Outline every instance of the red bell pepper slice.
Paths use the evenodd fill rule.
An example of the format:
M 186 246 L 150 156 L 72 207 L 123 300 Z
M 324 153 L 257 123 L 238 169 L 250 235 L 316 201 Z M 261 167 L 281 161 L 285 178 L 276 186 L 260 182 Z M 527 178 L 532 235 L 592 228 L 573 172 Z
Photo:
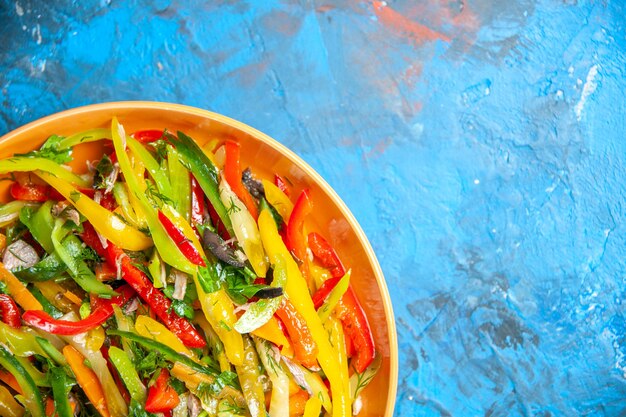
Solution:
M 104 248 L 92 225 L 85 221 L 83 225 L 84 231 L 82 235 L 83 241 L 105 259 L 112 267 L 116 268 L 118 260 L 121 264 L 122 277 L 150 307 L 156 315 L 187 347 L 196 348 L 204 347 L 206 343 L 192 324 L 186 319 L 179 316 L 171 310 L 171 301 L 162 292 L 155 288 L 149 278 L 139 269 L 132 264 L 132 260 L 127 256 L 123 250 L 107 241 L 107 249 Z
M 356 355 L 356 350 L 353 342 L 346 330 L 346 326 L 342 321 L 342 326 L 344 333 L 344 339 L 346 344 L 346 348 L 347 356 L 350 358 Z
M 366 316 L 352 288 L 350 286 L 338 304 L 337 309 L 338 315 L 342 323 L 347 336 L 349 336 L 353 343 L 356 354 L 350 363 L 357 373 L 361 373 L 371 364 L 375 356 L 375 350 L 373 336 Z
M 258 218 L 258 208 L 253 198 L 243 184 L 242 179 L 242 171 L 240 165 L 240 147 L 239 143 L 232 141 L 227 141 L 224 143 L 225 153 L 224 176 L 231 189 L 244 204 L 256 222 Z
M 147 144 L 148 143 L 153 142 L 162 138 L 164 134 L 164 130 L 151 129 L 143 130 L 132 133 L 132 137 L 138 141 L 143 144 Z
M 339 277 L 332 277 L 334 278 L 327 279 L 313 295 L 312 298 L 313 303 L 316 310 L 320 308 L 330 293 L 337 285 L 341 278 Z
M 283 177 L 278 174 L 275 174 L 274 179 L 275 184 L 283 193 L 289 197 L 290 193 L 290 191 L 286 181 Z
M 159 210 L 158 213 L 158 218 L 167 233 L 181 251 L 182 254 L 190 261 L 196 265 L 202 266 L 206 266 L 206 265 L 201 255 L 192 243 L 164 213 Z
M 291 214 L 286 228 L 287 246 L 290 251 L 299 261 L 304 262 L 306 255 L 307 242 L 303 232 L 304 220 L 312 211 L 312 204 L 309 195 L 309 190 L 303 190 L 298 199 Z
M 10 193 L 14 200 L 18 200 L 40 202 L 44 202 L 49 199 L 50 187 L 46 185 L 29 183 L 23 184 L 18 182 L 14 182 L 10 188 Z
M 176 407 L 179 403 L 179 397 L 174 388 L 168 384 L 169 376 L 167 369 L 163 368 L 160 373 L 155 382 L 155 384 L 149 387 L 145 407 L 145 411 L 152 413 L 164 413 L 169 411 Z
M 9 295 L 5 294 L 0 294 L 0 316 L 3 322 L 10 326 L 14 328 L 19 328 L 21 324 L 20 313 L 18 308 L 15 302 Z
M 191 175 L 191 215 L 192 225 L 195 229 L 195 224 L 203 224 L 204 220 L 204 215 L 205 205 L 204 194 L 199 184 L 193 175 Z
M 317 365 L 317 361 L 318 347 L 304 319 L 289 300 L 283 298 L 279 308 L 277 309 L 276 314 L 285 327 L 288 335 L 291 340 L 296 359 L 304 366 L 311 369 Z
M 59 320 L 53 318 L 44 311 L 34 310 L 29 310 L 24 313 L 23 318 L 25 322 L 32 326 L 52 334 L 61 335 L 76 335 L 98 327 L 105 322 L 114 314 L 113 305 L 123 306 L 132 297 L 135 292 L 129 285 L 124 285 L 115 290 L 120 294 L 110 299 L 95 298 L 94 307 L 92 313 L 87 318 L 77 321 Z
M 342 278 L 345 274 L 345 269 L 339 257 L 333 247 L 319 234 L 315 232 L 313 232 L 308 235 L 308 243 L 313 254 L 320 262 L 324 267 L 329 269 L 333 278 Z

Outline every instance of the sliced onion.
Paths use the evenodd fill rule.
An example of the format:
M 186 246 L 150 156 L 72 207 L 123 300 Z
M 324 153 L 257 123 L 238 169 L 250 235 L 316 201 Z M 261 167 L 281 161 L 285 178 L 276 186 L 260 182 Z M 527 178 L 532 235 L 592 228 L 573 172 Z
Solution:
M 183 300 L 185 296 L 186 292 L 187 284 L 187 275 L 182 272 L 177 270 L 173 270 L 174 279 L 174 291 L 171 297 L 177 300 Z

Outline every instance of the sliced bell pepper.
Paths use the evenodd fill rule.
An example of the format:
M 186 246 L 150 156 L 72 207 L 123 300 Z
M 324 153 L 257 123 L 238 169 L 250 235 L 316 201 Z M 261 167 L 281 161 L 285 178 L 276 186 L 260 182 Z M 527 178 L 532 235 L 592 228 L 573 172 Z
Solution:
M 141 404 L 145 403 L 146 397 L 146 389 L 141 380 L 131 360 L 125 351 L 115 346 L 111 346 L 108 351 L 109 358 L 115 367 L 129 392 L 131 398 Z
M 343 296 L 336 309 L 339 317 L 343 323 L 345 331 L 352 341 L 357 352 L 350 365 L 354 368 L 357 373 L 361 373 L 373 362 L 375 355 L 375 348 L 372 333 L 366 315 L 355 294 L 352 288 L 348 287 L 347 291 Z
M 7 388 L 0 384 L 0 415 L 8 417 L 23 417 L 25 411 L 23 407 L 16 401 L 13 395 Z
M 4 323 L 0 323 L 0 344 L 8 348 L 12 354 L 18 357 L 29 357 L 35 354 L 45 357 L 49 356 L 42 347 L 37 341 L 37 337 L 31 329 L 25 328 L 14 328 Z
M 265 277 L 268 267 L 259 232 L 256 222 L 244 204 L 230 188 L 229 184 L 225 181 L 221 181 L 219 185 L 220 198 L 225 205 L 228 206 L 228 212 L 234 233 L 239 243 L 258 277 Z
M 259 227 L 264 247 L 270 259 L 274 264 L 278 256 L 283 256 L 287 263 L 288 278 L 285 287 L 287 296 L 304 319 L 306 324 L 318 346 L 318 352 L 317 359 L 325 374 L 330 382 L 333 402 L 333 417 L 345 416 L 349 415 L 350 411 L 348 406 L 349 398 L 348 388 L 343 380 L 339 371 L 339 364 L 334 354 L 325 330 L 312 302 L 306 282 L 302 276 L 295 261 L 291 257 L 279 233 L 275 222 L 269 210 L 263 209 L 259 216 Z
M 305 410 L 306 404 L 309 398 L 309 395 L 306 390 L 300 389 L 294 394 L 289 397 L 289 413 L 290 417 L 295 417 L 302 416 Z
M 311 396 L 307 402 L 305 406 L 303 417 L 318 417 L 321 411 L 322 402 L 316 397 L 315 396 Z
M 6 269 L 2 263 L 0 263 L 0 280 L 6 284 L 8 292 L 19 306 L 20 305 L 24 310 L 43 310 L 41 303 L 31 294 L 21 281 L 18 280 L 11 272 Z
M 165 413 L 171 410 L 178 405 L 179 401 L 178 393 L 168 384 L 169 376 L 167 369 L 161 369 L 160 373 L 153 386 L 149 386 L 145 407 L 145 411 L 152 413 Z
M 146 228 L 147 224 L 145 220 L 145 216 L 141 216 L 142 213 L 137 213 L 127 190 L 127 184 L 116 182 L 113 188 L 113 195 L 118 207 L 115 211 L 121 215 L 127 222 L 133 225 L 136 229 Z
M 41 205 L 36 211 L 31 208 L 26 208 L 20 211 L 20 221 L 27 226 L 31 234 L 49 255 L 55 250 L 52 241 L 51 236 L 54 225 L 54 219 L 51 213 L 53 203 L 49 201 Z
M 22 393 L 23 403 L 33 417 L 45 417 L 45 413 L 42 396 L 33 379 L 19 361 L 8 351 L 2 346 L 0 346 L 0 364 L 15 377 Z
M 283 177 L 278 174 L 275 174 L 274 178 L 274 182 L 277 187 L 287 196 L 289 197 L 290 191 L 286 181 Z
M 188 357 L 195 359 L 195 356 L 173 333 L 160 323 L 146 315 L 138 315 L 135 322 L 135 331 L 141 336 L 152 339 L 159 342 Z
M 349 270 L 338 282 L 336 286 L 331 290 L 327 298 L 322 305 L 318 310 L 318 314 L 323 323 L 326 321 L 342 298 L 349 287 L 350 283 L 351 270 Z
M 67 290 L 55 281 L 49 280 L 50 281 L 36 282 L 30 289 L 31 292 L 43 306 L 43 310 L 55 318 L 58 318 L 65 313 L 74 312 L 78 311 L 76 304 L 66 297 Z M 79 304 L 82 304 L 82 299 Z
M 156 289 L 148 277 L 140 270 L 132 264 L 132 260 L 126 255 L 124 251 L 113 244 L 109 241 L 106 249 L 104 249 L 92 226 L 86 222 L 83 225 L 84 231 L 82 236 L 86 244 L 91 247 L 113 267 L 117 267 L 117 263 L 120 262 L 121 269 L 123 278 L 152 309 L 162 322 L 181 339 L 186 346 L 191 347 L 204 347 L 206 343 L 197 331 L 188 320 L 179 316 L 171 310 L 171 300 L 166 297 L 162 292 Z
M 249 412 L 252 417 L 266 417 L 267 413 L 265 406 L 265 398 L 261 376 L 259 358 L 252 341 L 249 336 L 244 336 L 244 345 L 245 361 L 240 365 L 235 367 L 236 369 L 244 397 L 247 403 Z
M 204 332 L 210 352 L 217 361 L 222 372 L 231 370 L 231 365 L 224 351 L 224 345 L 202 312 L 203 311 L 196 311 L 194 318 L 194 322 L 199 325 Z
M 85 358 L 77 349 L 70 345 L 66 345 L 63 349 L 63 354 L 74 374 L 78 383 L 93 406 L 103 417 L 110 417 L 110 415 L 102 385 L 100 381 L 93 370 L 85 364 Z
M 118 159 L 120 169 L 126 180 L 129 188 L 130 194 L 136 198 L 139 204 L 138 209 L 145 215 L 146 221 L 151 233 L 154 245 L 159 252 L 164 262 L 188 274 L 193 274 L 197 270 L 196 266 L 185 257 L 165 231 L 158 219 L 157 212 L 149 200 L 146 194 L 148 190 L 146 186 L 147 181 L 137 176 L 133 169 L 131 162 L 126 152 L 125 141 L 123 140 L 126 136 L 123 126 L 119 124 L 118 120 L 114 117 L 112 120 L 112 139 Z
M 123 339 L 126 339 L 135 342 L 149 350 L 153 350 L 158 352 L 167 360 L 174 363 L 181 363 L 196 373 L 199 373 L 213 377 L 217 377 L 218 375 L 212 368 L 197 362 L 193 359 L 182 354 L 170 347 L 156 340 L 142 336 L 137 333 L 117 330 L 110 330 L 106 332 L 110 335 L 119 336 Z
M 313 294 L 312 299 L 315 309 L 318 310 L 322 305 L 331 292 L 336 286 L 340 279 L 341 278 L 330 278 L 323 282 L 316 292 Z
M 38 184 L 22 184 L 18 182 L 14 182 L 10 188 L 10 193 L 13 199 L 17 200 L 39 202 L 46 202 L 49 198 L 50 187 L 46 185 Z
M 286 231 L 288 247 L 295 257 L 301 262 L 305 262 L 307 244 L 303 229 L 306 216 L 311 213 L 313 207 L 309 195 L 309 191 L 305 189 L 300 195 L 289 218 Z
M 111 133 L 110 129 L 102 128 L 96 128 L 81 132 L 80 132 L 64 138 L 60 140 L 56 146 L 56 150 L 61 150 L 71 148 L 79 144 L 83 143 L 87 143 L 109 138 L 111 137 Z
M 293 348 L 281 328 L 277 318 L 272 316 L 269 321 L 262 326 L 251 332 L 253 335 L 271 342 L 275 344 L 280 350 L 282 355 L 292 359 L 294 355 Z
M 317 344 L 307 326 L 306 322 L 300 313 L 297 311 L 289 300 L 284 299 L 276 312 L 277 316 L 281 319 L 287 330 L 293 346 L 296 360 L 308 368 L 314 368 L 317 364 L 317 355 L 319 351 Z
M 187 222 L 190 218 L 191 202 L 191 183 L 190 179 L 191 175 L 186 167 L 181 162 L 179 153 L 173 146 L 167 146 L 167 166 L 172 187 L 172 199 L 176 209 Z
M 156 141 L 160 139 L 164 136 L 164 131 L 155 129 L 145 129 L 147 130 L 142 130 L 134 132 L 131 136 L 138 141 L 143 144 L 150 143 Z
M 258 208 L 252 197 L 242 182 L 242 170 L 240 164 L 240 147 L 239 143 L 229 140 L 224 143 L 225 154 L 224 177 L 233 191 L 245 205 L 252 216 L 256 220 L 258 217 Z
M 90 183 L 86 180 L 80 177 L 51 160 L 39 157 L 14 157 L 12 158 L 4 159 L 0 161 L 0 174 L 19 172 L 44 172 L 63 181 L 74 184 L 80 187 L 89 187 Z
M 191 172 L 198 182 L 212 205 L 224 226 L 230 235 L 234 234 L 231 222 L 226 209 L 220 198 L 220 194 L 218 189 L 219 179 L 219 172 L 213 163 L 196 143 L 188 136 L 181 132 L 178 132 L 178 137 L 168 136 L 168 141 L 174 145 L 181 158 L 190 169 Z
M 202 256 L 191 240 L 187 238 L 179 228 L 160 210 L 158 212 L 158 218 L 166 232 L 172 239 L 184 256 L 195 265 L 206 266 Z
M 334 279 L 335 278 L 342 278 L 345 274 L 345 269 L 341 261 L 333 247 L 319 234 L 315 232 L 313 232 L 308 235 L 308 244 L 315 257 L 321 262 L 322 266 L 329 269 Z
M 20 215 L 24 208 L 29 209 L 29 211 L 31 207 L 35 207 L 38 205 L 36 203 L 25 201 L 14 200 L 4 204 L 0 204 L 0 227 L 3 227 L 9 225 L 15 221 Z M 2 250 L 6 247 L 7 240 L 5 235 L 3 233 L 2 243 Z
M 7 350 L 2 346 L 0 346 L 0 365 L 6 369 L 10 373 L 14 376 L 21 390 L 24 404 L 33 417 L 45 417 L 45 413 L 42 396 L 32 377 L 18 360 Z
M 349 387 L 349 377 L 348 360 L 346 350 L 345 339 L 341 322 L 331 315 L 325 323 L 325 327 L 328 331 L 329 339 L 335 350 L 334 350 L 339 366 L 340 374 L 343 382 Z M 346 401 L 351 402 L 350 394 Z
M 266 180 L 261 180 L 265 191 L 265 197 L 268 203 L 272 205 L 278 212 L 282 218 L 284 222 L 288 221 L 293 210 L 294 206 L 288 196 L 280 189 L 276 186 L 270 182 Z
M 17 380 L 13 374 L 3 368 L 0 368 L 0 381 L 1 381 L 22 396 L 23 392 Z
M 69 274 L 80 287 L 88 293 L 92 293 L 104 297 L 111 297 L 117 293 L 108 285 L 98 281 L 90 267 L 84 261 L 79 258 L 84 249 L 83 244 L 78 237 L 72 234 L 67 234 L 67 230 L 63 228 L 64 220 L 57 219 L 51 236 L 56 255 L 66 264 Z
M 70 392 L 69 379 L 62 367 L 51 367 L 48 371 L 48 376 L 52 389 L 54 401 L 54 409 L 57 417 L 73 417 L 74 414 L 68 398 L 69 390 Z
M 220 289 L 210 293 L 206 293 L 195 274 L 194 281 L 203 313 L 223 344 L 225 352 L 230 362 L 236 365 L 240 365 L 244 359 L 244 349 L 242 335 L 234 329 L 237 318 L 234 312 L 234 308 L 231 300 L 224 289 Z
M 216 376 L 212 376 L 205 373 L 199 372 L 180 362 L 175 362 L 170 372 L 176 378 L 184 382 L 186 387 L 193 393 L 201 397 L 201 395 L 198 389 L 201 385 L 209 386 L 216 381 Z M 218 399 L 227 398 L 235 402 L 240 407 L 245 407 L 246 403 L 245 399 L 239 390 L 229 385 L 225 385 L 214 397 Z
M 160 193 L 171 199 L 174 193 L 170 179 L 150 152 L 138 141 L 132 138 L 126 138 L 126 145 L 131 151 L 141 162 L 153 179 Z
M 20 328 L 21 322 L 19 310 L 15 302 L 9 295 L 5 294 L 0 294 L 0 316 L 2 321 L 8 325 L 14 328 Z
M 146 249 L 152 245 L 152 240 L 142 232 L 126 224 L 115 215 L 79 191 L 69 183 L 62 180 L 49 174 L 41 172 L 37 172 L 38 175 L 52 186 L 58 191 L 84 216 L 93 224 L 95 229 L 108 240 L 125 249 L 137 251 Z
M 97 298 L 91 313 L 87 318 L 78 321 L 60 320 L 54 319 L 46 313 L 42 311 L 26 311 L 23 316 L 24 321 L 32 326 L 52 334 L 63 335 L 74 335 L 86 332 L 99 326 L 108 320 L 113 314 L 113 305 L 123 306 L 134 295 L 134 291 L 129 285 L 125 285 L 117 289 L 119 295 L 108 299 Z

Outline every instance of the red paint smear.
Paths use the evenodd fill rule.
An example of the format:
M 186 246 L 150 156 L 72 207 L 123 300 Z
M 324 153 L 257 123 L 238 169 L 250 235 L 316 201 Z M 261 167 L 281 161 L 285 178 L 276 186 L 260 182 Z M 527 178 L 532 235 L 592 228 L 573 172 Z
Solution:
M 403 78 L 409 86 L 413 86 L 422 73 L 423 67 L 421 63 L 414 63 L 416 64 L 409 65 L 403 74 Z
M 464 2 L 461 7 L 454 7 L 452 3 L 448 0 L 432 1 L 416 3 L 403 10 L 403 14 L 409 19 L 419 19 L 437 27 L 449 34 L 452 39 L 464 42 L 469 45 L 473 44 L 481 25 L 478 17 L 471 8 L 468 2 Z
M 270 63 L 271 58 L 266 58 L 261 61 L 256 63 L 249 64 L 239 68 L 228 74 L 230 76 L 236 76 L 243 87 L 251 87 L 257 84 L 260 78 L 267 73 L 267 69 Z
M 442 40 L 446 42 L 452 41 L 449 37 L 426 26 L 411 20 L 389 7 L 380 1 L 374 0 L 372 3 L 374 8 L 374 12 L 381 23 L 400 36 L 409 38 L 418 45 L 426 41 Z
M 393 142 L 392 138 L 386 137 L 388 138 L 382 139 L 377 142 L 368 152 L 363 155 L 363 158 L 367 160 L 368 159 L 376 157 L 383 155 L 386 150 Z
M 317 8 L 316 11 L 320 13 L 325 13 L 334 9 L 335 9 L 335 7 L 334 5 L 326 4 L 324 5 L 322 5 Z

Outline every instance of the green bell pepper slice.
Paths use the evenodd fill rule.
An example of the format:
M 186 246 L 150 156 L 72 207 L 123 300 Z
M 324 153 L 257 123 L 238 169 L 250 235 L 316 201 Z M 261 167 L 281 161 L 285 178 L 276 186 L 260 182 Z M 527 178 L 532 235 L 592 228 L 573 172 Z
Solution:
M 41 394 L 34 380 L 21 363 L 4 347 L 0 345 L 0 364 L 15 377 L 23 393 L 21 400 L 33 417 L 45 417 L 45 410 Z
M 117 294 L 111 287 L 99 281 L 86 263 L 79 258 L 84 250 L 83 244 L 80 239 L 72 234 L 67 235 L 67 230 L 63 227 L 64 221 L 57 218 L 51 237 L 56 252 L 63 262 L 67 265 L 69 274 L 76 282 L 76 283 L 88 293 L 93 293 L 105 298 L 113 296 Z
M 52 390 L 55 408 L 56 416 L 61 417 L 73 417 L 73 413 L 68 399 L 69 389 L 69 379 L 62 367 L 51 367 L 48 371 L 48 377 Z

